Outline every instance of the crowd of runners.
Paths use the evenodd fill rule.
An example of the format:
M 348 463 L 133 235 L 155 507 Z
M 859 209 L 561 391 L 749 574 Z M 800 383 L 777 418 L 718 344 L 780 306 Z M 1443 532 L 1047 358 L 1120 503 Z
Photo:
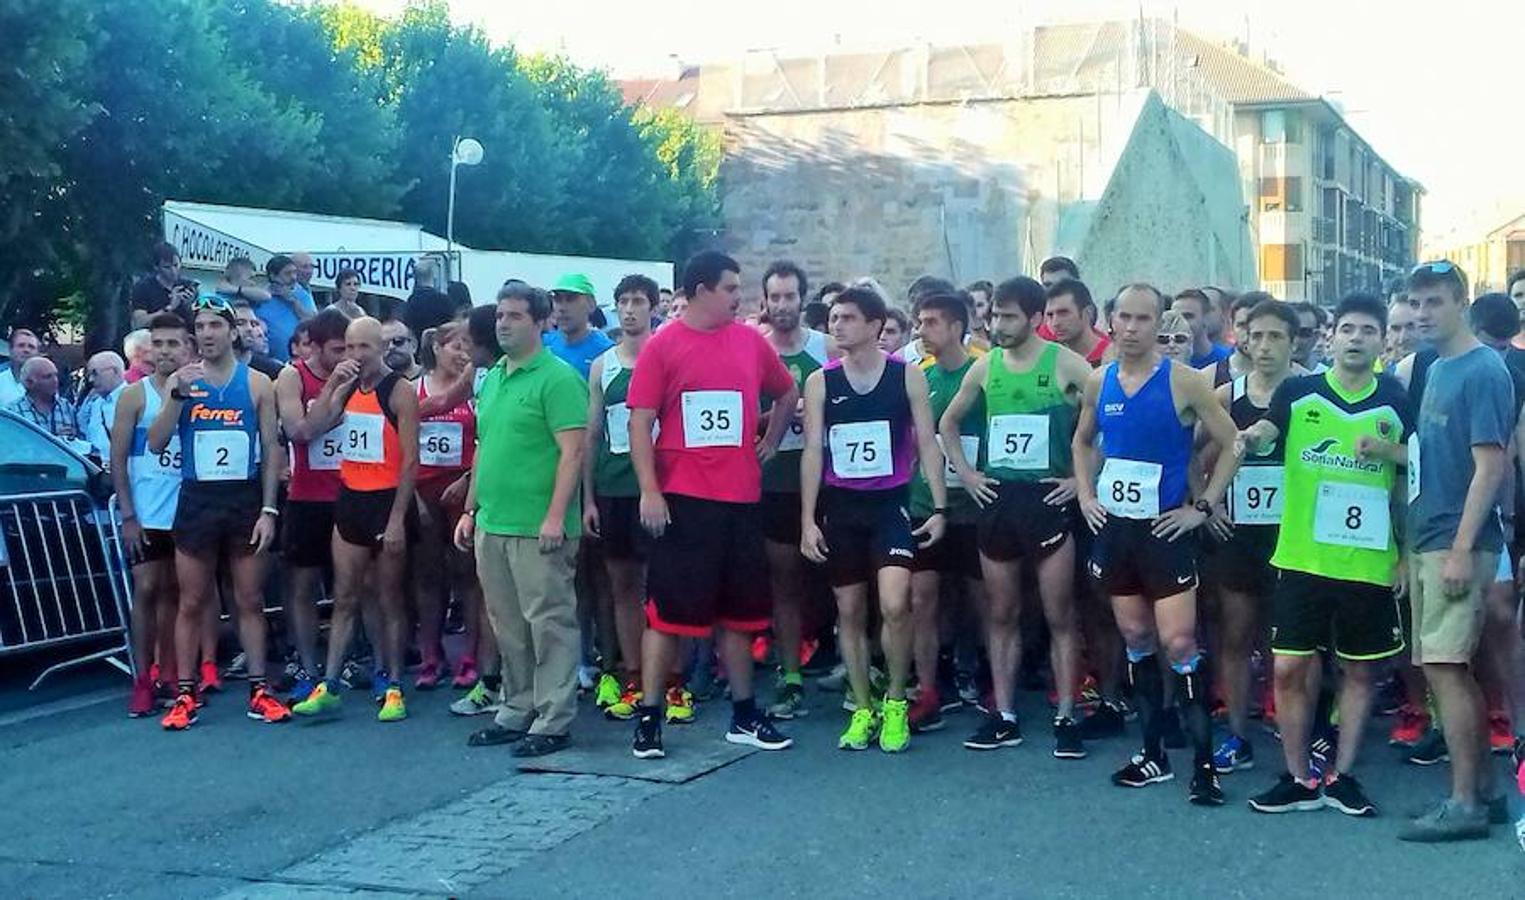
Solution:
M 1330 309 L 1208 287 L 1123 286 L 1099 302 L 1070 259 L 1052 258 L 1032 277 L 965 287 L 922 276 L 900 298 L 870 279 L 815 290 L 802 268 L 781 260 L 753 279 L 762 305 L 745 315 L 743 273 L 729 256 L 704 251 L 687 262 L 674 292 L 638 275 L 619 282 L 607 331 L 586 277 L 568 274 L 548 291 L 511 279 L 491 304 L 366 315 L 343 274 L 339 301 L 320 310 L 291 303 L 290 360 L 259 372 L 250 357 L 246 289 L 234 281 L 146 315 L 145 376 L 120 390 L 108 445 L 134 584 L 132 635 L 140 665 L 129 712 L 184 731 L 229 674 L 217 660 L 221 612 L 235 623 L 249 718 L 265 723 L 354 713 L 405 720 L 408 692 L 454 685 L 453 713 L 492 716 L 468 741 L 534 757 L 569 745 L 582 689 L 605 717 L 631 721 L 636 758 L 664 757 L 663 728 L 693 722 L 695 703 L 729 697 L 728 741 L 773 751 L 791 747 L 786 722 L 811 711 L 810 692 L 841 691 L 843 750 L 901 752 L 975 709 L 964 747 L 977 752 L 1017 747 L 1037 729 L 1017 716 L 1021 689 L 1048 689 L 1045 737 L 1059 761 L 1110 748 L 1117 786 L 1145 789 L 1186 768 L 1191 803 L 1224 804 L 1223 777 L 1253 767 L 1255 719 L 1278 736 L 1286 774 L 1238 793 L 1257 812 L 1325 809 L 1369 817 L 1378 807 L 1357 778 L 1364 733 L 1375 714 L 1394 716 L 1389 739 L 1418 766 L 1450 761 L 1451 791 L 1401 833 L 1420 842 L 1480 838 L 1509 821 L 1508 798 L 1525 754 L 1516 511 L 1520 504 L 1521 298 L 1470 295 L 1465 274 L 1448 262 L 1425 263 L 1383 295 L 1352 293 Z

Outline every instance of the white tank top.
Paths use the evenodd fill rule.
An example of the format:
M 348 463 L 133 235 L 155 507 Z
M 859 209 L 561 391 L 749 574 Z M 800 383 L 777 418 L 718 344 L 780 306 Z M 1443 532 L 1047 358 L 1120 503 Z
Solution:
M 181 445 L 177 427 L 164 451 L 156 454 L 147 448 L 147 430 L 162 407 L 163 398 L 154 388 L 150 379 L 146 378 L 140 382 L 144 391 L 144 406 L 134 427 L 128 458 L 128 481 L 138 521 L 143 528 L 168 531 L 173 526 L 182 479 L 180 467 Z

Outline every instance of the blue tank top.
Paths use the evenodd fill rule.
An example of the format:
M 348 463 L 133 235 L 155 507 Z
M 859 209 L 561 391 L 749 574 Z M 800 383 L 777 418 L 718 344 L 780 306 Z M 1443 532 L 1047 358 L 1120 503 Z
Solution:
M 1098 477 L 1097 496 L 1110 513 L 1128 518 L 1151 518 L 1185 503 L 1188 492 L 1188 469 L 1193 447 L 1193 428 L 1180 424 L 1171 389 L 1171 361 L 1164 359 L 1134 396 L 1126 395 L 1118 379 L 1118 362 L 1108 364 L 1095 409 L 1106 463 Z
M 824 480 L 829 486 L 862 491 L 891 489 L 908 485 L 917 451 L 909 399 L 905 386 L 905 362 L 887 357 L 878 383 L 868 393 L 860 394 L 851 386 L 840 359 L 830 361 L 823 367 L 825 392 L 824 427 L 826 438 Z
M 199 380 L 183 391 L 189 398 L 182 405 L 178 428 L 182 457 L 181 469 L 184 480 L 201 482 L 257 480 L 259 472 L 259 439 L 258 418 L 249 384 L 249 368 L 240 362 L 226 385 L 217 388 L 205 380 Z
M 147 431 L 162 407 L 163 399 L 149 378 L 140 381 L 144 392 L 144 406 L 134 427 L 127 462 L 128 481 L 134 508 L 140 525 L 147 529 L 170 530 L 173 525 L 181 483 L 183 479 L 181 441 L 178 433 L 172 435 L 166 449 L 156 454 L 147 449 Z

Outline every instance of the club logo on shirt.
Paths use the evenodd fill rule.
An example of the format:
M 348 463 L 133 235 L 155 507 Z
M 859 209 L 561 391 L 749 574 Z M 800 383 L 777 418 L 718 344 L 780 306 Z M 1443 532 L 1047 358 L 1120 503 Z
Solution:
M 196 403 L 190 408 L 189 417 L 192 423 L 200 422 L 215 423 L 231 427 L 241 426 L 244 421 L 244 410 L 236 408 L 212 408 L 200 403 Z
M 1037 378 L 1037 386 L 1041 388 L 1045 388 L 1050 386 L 1050 376 L 1046 375 L 1039 375 Z
M 1384 438 L 1389 438 L 1392 431 L 1392 423 L 1385 420 L 1379 420 L 1377 423 L 1377 429 L 1380 436 Z
M 1309 465 L 1345 471 L 1354 471 L 1370 473 L 1380 473 L 1383 469 L 1382 461 L 1373 459 L 1364 460 L 1342 453 L 1332 452 L 1339 442 L 1336 438 L 1327 438 L 1315 445 L 1301 450 L 1300 457 L 1302 462 Z

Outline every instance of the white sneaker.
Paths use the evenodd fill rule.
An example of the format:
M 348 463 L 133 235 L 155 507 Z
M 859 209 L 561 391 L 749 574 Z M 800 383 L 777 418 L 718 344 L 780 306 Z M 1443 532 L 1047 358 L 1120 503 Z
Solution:
M 593 690 L 601 673 L 598 667 L 590 665 L 579 665 L 577 673 L 579 688 L 584 691 L 589 691 Z

